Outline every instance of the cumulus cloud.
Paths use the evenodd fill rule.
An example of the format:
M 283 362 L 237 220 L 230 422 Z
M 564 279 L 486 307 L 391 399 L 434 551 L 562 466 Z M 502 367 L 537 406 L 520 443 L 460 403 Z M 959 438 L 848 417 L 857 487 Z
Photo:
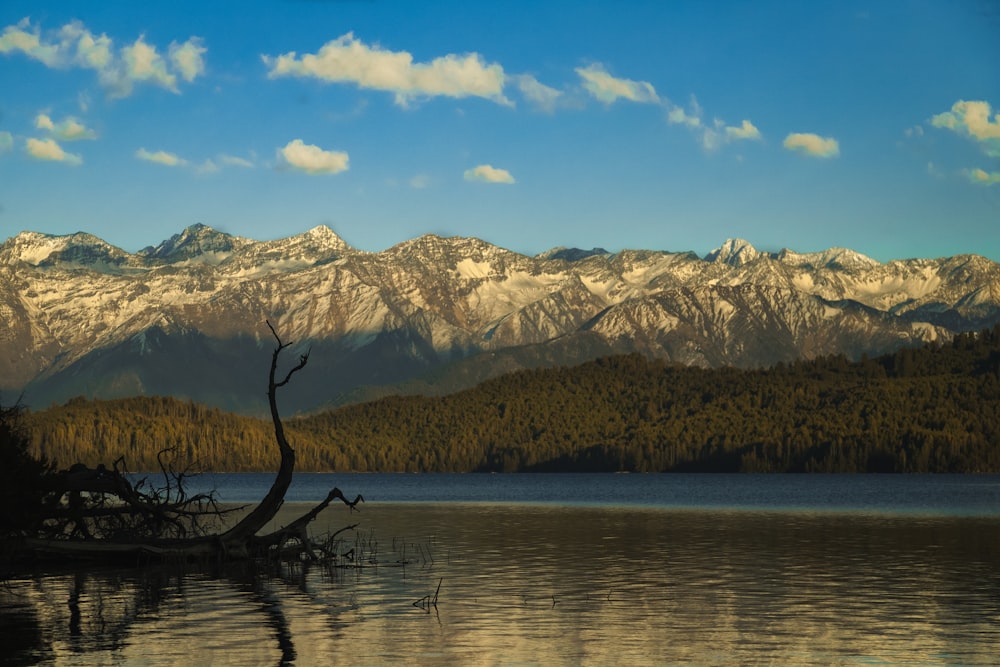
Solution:
M 181 158 L 175 154 L 164 151 L 159 151 L 151 152 L 143 148 L 139 148 L 135 153 L 135 157 L 141 160 L 147 161 L 171 167 L 177 167 L 186 165 L 187 161 Z
M 671 124 L 682 125 L 689 128 L 697 137 L 703 148 L 707 151 L 713 151 L 728 143 L 745 140 L 760 140 L 762 136 L 759 130 L 748 120 L 744 119 L 740 126 L 727 126 L 724 121 L 717 118 L 710 123 L 706 123 L 702 118 L 703 112 L 696 98 L 692 96 L 689 109 L 685 109 L 668 102 L 663 103 L 667 110 L 667 121 Z
M 50 161 L 61 162 L 75 166 L 82 164 L 82 158 L 78 155 L 65 152 L 59 144 L 53 139 L 43 139 L 29 138 L 26 142 L 26 153 L 33 159 L 44 161 Z
M 828 158 L 839 156 L 839 144 L 835 138 L 824 137 L 811 133 L 790 133 L 783 142 L 785 148 L 811 157 Z
M 6 131 L 0 131 L 0 154 L 8 152 L 13 149 L 13 137 L 11 133 Z
M 282 148 L 278 150 L 279 159 L 292 168 L 312 175 L 325 174 L 336 174 L 349 169 L 349 155 L 345 152 L 324 150 L 317 146 L 304 143 L 301 139 L 295 139 Z
M 80 66 L 96 70 L 100 73 L 114 68 L 116 59 L 114 52 L 112 40 L 105 34 L 95 36 L 80 21 L 74 21 L 63 26 L 57 33 L 59 43 L 56 49 L 57 57 L 56 62 L 45 63 L 52 67 L 59 67 Z M 36 27 L 34 33 L 41 41 L 39 32 Z M 25 19 L 25 27 L 29 27 Z
M 949 130 L 972 141 L 988 156 L 995 158 L 1000 156 L 1000 113 L 994 113 L 989 102 L 959 100 L 953 104 L 950 110 L 932 116 L 929 122 L 934 127 Z M 988 186 L 1000 183 L 1000 172 L 988 172 L 980 168 L 963 169 L 962 174 L 972 183 Z
M 483 164 L 467 170 L 464 173 L 464 180 L 489 183 L 513 184 L 515 181 L 510 172 L 504 169 L 496 168 L 488 164 Z
M 37 114 L 35 121 L 36 128 L 45 130 L 49 132 L 57 139 L 65 141 L 92 140 L 97 138 L 97 133 L 93 130 L 88 128 L 76 119 L 72 117 L 68 117 L 58 124 L 53 122 L 51 118 L 46 114 Z
M 679 106 L 676 106 L 668 109 L 667 117 L 670 124 L 681 124 L 693 128 L 701 127 L 702 123 L 700 115 L 700 109 L 696 108 L 694 113 L 689 113 Z
M 953 104 L 951 110 L 933 116 L 929 122 L 935 127 L 948 129 L 979 143 L 986 154 L 995 157 L 1000 157 L 1000 113 L 994 114 L 989 103 L 985 101 L 971 101 L 959 100 Z
M 172 42 L 166 59 L 141 35 L 131 44 L 116 50 L 112 39 L 105 34 L 95 35 L 79 21 L 68 23 L 57 30 L 43 35 L 40 29 L 32 25 L 28 18 L 7 27 L 0 34 L 0 54 L 20 53 L 49 67 L 62 69 L 81 68 L 95 71 L 101 85 L 111 97 L 125 97 L 131 94 L 136 83 L 149 83 L 177 93 L 177 75 L 189 83 L 204 72 L 204 48 L 199 38 L 193 37 L 182 43 Z
M 505 75 L 501 65 L 485 63 L 477 53 L 462 55 L 450 54 L 436 58 L 429 62 L 414 62 L 413 56 L 408 52 L 383 49 L 378 45 L 368 46 L 358 39 L 350 32 L 323 45 L 317 53 L 299 55 L 294 51 L 275 57 L 264 55 L 262 59 L 269 69 L 268 78 L 286 77 L 310 77 L 333 83 L 352 83 L 360 87 L 394 93 L 397 105 L 406 106 L 414 99 L 439 96 L 456 98 L 479 97 L 507 105 L 512 104 L 503 94 Z
M 592 96 L 608 105 L 619 99 L 623 99 L 639 103 L 659 103 L 659 98 L 652 84 L 644 81 L 637 81 L 615 77 L 608 73 L 603 65 L 598 62 L 587 67 L 576 68 L 576 72 L 583 80 L 583 86 Z
M 747 140 L 760 140 L 762 136 L 759 130 L 748 120 L 744 119 L 741 125 L 737 127 L 729 126 L 725 127 L 725 134 L 728 141 Z
M 205 72 L 205 65 L 203 56 L 207 51 L 199 38 L 192 38 L 182 44 L 173 41 L 169 48 L 169 58 L 174 67 L 185 81 L 190 82 Z
M 6 54 L 16 52 L 20 52 L 51 67 L 57 66 L 60 59 L 59 44 L 43 44 L 37 30 L 29 32 L 31 27 L 29 19 L 24 19 L 17 24 L 5 27 L 0 37 L 0 53 Z
M 931 120 L 932 125 L 963 132 L 977 139 L 1000 139 L 1000 113 L 991 116 L 992 112 L 991 105 L 984 101 L 966 101 L 960 100 L 955 103 L 950 111 L 935 115 Z
M 176 84 L 177 76 L 167 71 L 167 62 L 157 51 L 155 47 L 146 43 L 141 35 L 133 44 L 122 49 L 121 53 L 125 68 L 125 81 L 136 81 L 151 82 L 173 92 L 177 91 Z
M 758 129 L 748 120 L 744 120 L 741 126 L 727 126 L 721 119 L 715 119 L 711 126 L 699 122 L 697 126 L 702 146 L 706 151 L 715 151 L 725 144 L 737 141 L 752 140 L 761 140 L 761 135 Z
M 982 185 L 988 186 L 1000 184 L 1000 172 L 986 172 L 985 170 L 978 168 L 968 170 L 965 172 L 966 176 L 971 182 Z
M 539 82 L 535 77 L 525 74 L 520 75 L 513 75 L 509 77 L 517 86 L 524 98 L 535 106 L 544 111 L 550 113 L 554 110 L 559 99 L 562 95 L 561 91 L 555 89 Z

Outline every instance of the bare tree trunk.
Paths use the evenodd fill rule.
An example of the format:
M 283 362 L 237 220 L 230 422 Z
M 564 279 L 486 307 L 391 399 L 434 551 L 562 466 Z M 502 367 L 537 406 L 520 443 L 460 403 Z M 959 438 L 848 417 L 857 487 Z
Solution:
M 168 523 L 184 533 L 179 517 L 221 516 L 225 511 L 218 508 L 212 495 L 185 498 L 180 482 L 183 476 L 176 476 L 179 501 L 164 501 L 155 495 L 141 495 L 116 466 L 112 472 L 101 466 L 96 470 L 67 471 L 62 480 L 65 487 L 54 490 L 54 502 L 58 503 L 65 493 L 74 498 L 85 492 L 98 497 L 96 504 L 74 510 L 72 514 L 54 511 L 53 516 L 57 521 L 55 530 L 49 530 L 49 537 L 27 536 L 23 545 L 31 551 L 70 557 L 98 557 L 102 555 L 197 558 L 201 557 L 244 558 L 268 549 L 281 549 L 290 539 L 300 542 L 299 550 L 314 559 L 313 545 L 307 533 L 307 526 L 333 499 L 339 499 L 352 510 L 365 499 L 359 495 L 351 502 L 335 487 L 320 504 L 287 526 L 261 538 L 256 535 L 276 516 L 291 483 L 295 465 L 295 453 L 286 438 L 276 402 L 277 390 L 287 384 L 294 374 L 306 367 L 309 353 L 300 356 L 298 364 L 289 371 L 281 381 L 275 380 L 279 356 L 292 343 L 283 343 L 271 323 L 266 323 L 278 343 L 272 355 L 268 385 L 269 405 L 280 455 L 279 470 L 266 496 L 234 526 L 220 534 L 165 538 L 150 525 L 161 526 Z M 86 520 L 96 517 L 115 520 L 122 515 L 155 517 L 156 523 L 138 524 L 145 527 L 127 535 L 97 536 L 87 529 Z M 127 507 L 105 501 L 107 497 L 127 501 Z M 198 502 L 196 510 L 189 509 L 192 502 Z
M 293 375 L 304 367 L 308 360 L 308 353 L 300 356 L 299 363 L 291 369 L 281 382 L 276 382 L 275 377 L 279 354 L 292 343 L 283 343 L 271 324 L 266 322 L 276 340 L 277 346 L 273 352 L 269 375 L 268 392 L 269 405 L 281 458 L 278 473 L 269 491 L 262 501 L 236 525 L 225 533 L 220 538 L 224 545 L 246 545 L 249 539 L 274 518 L 284 501 L 284 497 L 291 483 L 295 464 L 295 452 L 286 439 L 277 406 L 276 397 L 277 389 L 287 384 Z

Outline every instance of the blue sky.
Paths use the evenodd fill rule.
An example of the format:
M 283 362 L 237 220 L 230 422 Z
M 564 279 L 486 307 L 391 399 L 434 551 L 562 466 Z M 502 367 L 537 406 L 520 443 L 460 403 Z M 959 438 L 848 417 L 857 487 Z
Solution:
M 709 251 L 731 237 L 745 238 L 762 250 L 849 247 L 881 260 L 977 253 L 1000 262 L 1000 3 L 989 0 L 922 2 L 380 2 L 28 2 L 5 0 L 0 15 L 0 239 L 27 230 L 56 234 L 89 231 L 128 251 L 155 244 L 193 223 L 260 240 L 294 235 L 325 223 L 356 248 L 377 251 L 426 233 L 471 236 L 529 255 L 557 246 Z

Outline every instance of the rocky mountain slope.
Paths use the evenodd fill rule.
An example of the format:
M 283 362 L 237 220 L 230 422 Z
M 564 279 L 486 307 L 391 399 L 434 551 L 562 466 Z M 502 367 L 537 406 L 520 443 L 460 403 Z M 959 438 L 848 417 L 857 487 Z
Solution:
M 398 389 L 400 382 L 415 391 L 450 391 L 515 368 L 578 363 L 600 355 L 633 351 L 690 365 L 753 367 L 836 353 L 855 358 L 950 337 L 956 332 L 982 328 L 1000 321 L 1000 265 L 975 255 L 879 262 L 845 248 L 805 254 L 789 250 L 764 254 L 742 240 L 730 240 L 702 259 L 695 254 L 633 249 L 616 253 L 558 248 L 531 258 L 470 238 L 419 237 L 375 254 L 353 249 L 326 226 L 277 241 L 258 242 L 195 225 L 156 246 L 130 254 L 84 232 L 60 237 L 27 231 L 5 240 L 0 250 L 0 390 L 8 403 L 22 392 L 27 405 L 40 408 L 79 395 L 98 397 L 156 394 L 186 397 L 231 410 L 256 413 L 265 407 L 265 375 L 273 342 L 264 320 L 269 320 L 298 353 L 311 350 L 310 366 L 284 396 L 290 413 Z

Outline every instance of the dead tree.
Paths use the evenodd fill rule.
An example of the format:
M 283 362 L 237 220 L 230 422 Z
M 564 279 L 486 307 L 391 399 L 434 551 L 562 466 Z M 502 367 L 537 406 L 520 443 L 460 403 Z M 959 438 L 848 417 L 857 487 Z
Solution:
M 46 501 L 45 517 L 37 531 L 22 536 L 23 548 L 32 553 L 60 557 L 106 557 L 110 556 L 188 559 L 206 558 L 243 559 L 275 552 L 300 558 L 327 558 L 331 556 L 311 540 L 305 527 L 334 500 L 340 500 L 352 510 L 364 499 L 360 494 L 351 502 L 337 487 L 316 507 L 288 525 L 268 535 L 257 535 L 276 516 L 291 483 L 295 465 L 295 452 L 287 440 L 277 406 L 277 390 L 286 385 L 308 363 L 308 353 L 301 355 L 298 362 L 280 381 L 276 380 L 279 356 L 291 343 L 282 342 L 274 327 L 266 322 L 276 342 L 271 361 L 268 384 L 268 400 L 281 460 L 276 476 L 266 496 L 231 528 L 213 532 L 207 526 L 221 523 L 226 513 L 235 510 L 221 508 L 213 494 L 187 495 L 183 489 L 184 473 L 171 473 L 160 459 L 167 485 L 157 489 L 147 486 L 146 481 L 130 482 L 121 458 L 110 468 L 101 465 L 93 470 L 79 464 L 52 477 Z

